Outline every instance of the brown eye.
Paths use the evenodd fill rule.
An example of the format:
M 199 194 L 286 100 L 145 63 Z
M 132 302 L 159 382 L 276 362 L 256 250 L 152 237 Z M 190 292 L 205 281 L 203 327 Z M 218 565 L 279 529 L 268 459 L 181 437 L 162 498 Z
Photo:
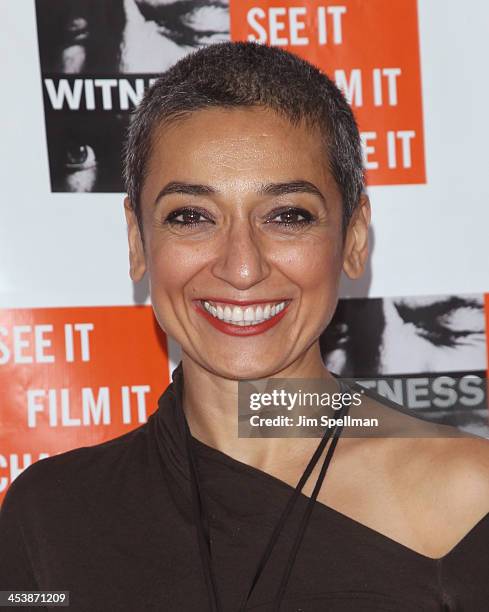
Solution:
M 171 212 L 166 219 L 165 223 L 176 225 L 189 226 L 193 226 L 205 223 L 212 222 L 204 213 L 197 209 L 185 207 Z
M 291 210 L 293 211 L 287 211 L 280 214 L 279 217 L 281 217 L 281 222 L 287 224 L 301 222 L 305 220 L 305 218 L 302 214 L 295 210 Z
M 301 208 L 295 208 L 290 208 L 274 211 L 273 215 L 269 218 L 268 222 L 284 226 L 297 227 L 303 226 L 311 223 L 314 219 L 313 215 L 306 210 Z

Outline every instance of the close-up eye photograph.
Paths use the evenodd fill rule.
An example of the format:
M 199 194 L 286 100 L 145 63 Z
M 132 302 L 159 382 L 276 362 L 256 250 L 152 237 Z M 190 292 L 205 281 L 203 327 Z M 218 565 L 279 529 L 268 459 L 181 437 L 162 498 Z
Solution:
M 246 0 L 25 0 L 0 6 L 6 92 L 1 96 L 3 215 L 0 242 L 0 608 L 67 609 L 78 612 L 480 612 L 489 610 L 489 397 L 489 294 L 487 144 L 486 110 L 489 3 L 478 0 Z

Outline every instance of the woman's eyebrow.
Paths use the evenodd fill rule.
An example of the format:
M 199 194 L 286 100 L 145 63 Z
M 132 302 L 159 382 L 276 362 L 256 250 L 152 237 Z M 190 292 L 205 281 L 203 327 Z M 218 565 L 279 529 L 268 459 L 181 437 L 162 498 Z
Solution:
M 261 195 L 267 195 L 278 196 L 290 193 L 309 193 L 318 196 L 326 207 L 326 200 L 321 191 L 311 182 L 304 180 L 296 180 L 287 182 L 271 183 L 266 184 L 261 187 L 258 193 Z
M 258 195 L 276 196 L 285 195 L 291 193 L 309 193 L 318 197 L 326 207 L 326 199 L 318 188 L 311 182 L 304 180 L 296 180 L 283 182 L 263 184 L 257 191 Z M 198 196 L 219 194 L 219 191 L 208 185 L 191 183 L 176 181 L 171 181 L 161 189 L 156 198 L 154 203 L 157 204 L 160 199 L 167 195 L 177 193 L 181 194 Z
M 196 196 L 217 194 L 218 191 L 207 185 L 201 184 L 197 184 L 175 181 L 171 181 L 161 189 L 156 198 L 154 204 L 156 205 L 160 199 L 168 195 L 176 193 L 188 195 L 196 195 Z

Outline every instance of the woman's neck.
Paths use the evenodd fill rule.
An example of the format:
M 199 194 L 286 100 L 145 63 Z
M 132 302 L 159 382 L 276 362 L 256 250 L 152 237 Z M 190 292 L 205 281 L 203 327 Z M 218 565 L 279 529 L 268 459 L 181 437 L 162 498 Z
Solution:
M 206 369 L 184 353 L 182 360 L 184 379 L 183 406 L 192 435 L 202 442 L 226 454 L 239 461 L 266 471 L 284 461 L 285 454 L 288 461 L 300 460 L 302 456 L 317 445 L 317 439 L 296 437 L 270 438 L 238 438 L 238 381 L 222 377 Z M 318 342 L 303 357 L 284 369 L 272 373 L 266 378 L 303 379 L 325 379 L 332 382 L 334 378 L 323 365 Z

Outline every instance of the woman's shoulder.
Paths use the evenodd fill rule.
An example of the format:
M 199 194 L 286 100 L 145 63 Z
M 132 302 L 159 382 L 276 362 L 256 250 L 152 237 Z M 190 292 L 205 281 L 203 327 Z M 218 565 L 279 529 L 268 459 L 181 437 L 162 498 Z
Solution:
M 128 464 L 134 461 L 134 454 L 140 454 L 146 434 L 146 424 L 116 438 L 91 446 L 77 448 L 44 458 L 31 464 L 10 484 L 3 505 L 14 506 L 20 510 L 35 507 L 48 507 L 88 495 L 96 495 L 98 490 L 103 490 L 110 475 L 121 471 L 125 456 Z
M 363 407 L 364 415 L 376 414 L 380 422 L 380 431 L 358 441 L 359 456 L 372 474 L 382 475 L 382 481 L 388 484 L 380 491 L 396 502 L 399 516 L 399 526 L 405 524 L 405 529 L 413 527 L 412 538 L 426 555 L 435 558 L 442 558 L 464 540 L 467 544 L 467 534 L 471 534 L 470 540 L 484 530 L 484 539 L 489 541 L 489 440 L 463 432 L 453 427 L 436 423 L 420 418 L 413 412 L 369 393 Z
M 419 526 L 425 534 L 427 550 L 431 548 L 431 557 L 442 558 L 464 541 L 471 532 L 484 530 L 489 552 L 489 522 L 487 518 L 489 514 L 489 440 L 468 435 L 463 437 L 412 438 L 399 445 L 398 453 L 393 455 L 402 465 L 402 487 L 410 504 L 413 519 L 418 516 Z
M 419 416 L 413 411 L 388 401 L 376 394 L 367 398 L 367 412 L 374 412 L 380 416 L 380 437 L 389 438 L 397 442 L 392 445 L 393 451 L 409 470 L 417 470 L 420 478 L 432 479 L 432 485 L 438 482 L 452 499 L 460 498 L 462 504 L 466 498 L 472 505 L 478 500 L 489 509 L 489 440 L 485 438 L 463 431 L 453 426 L 432 421 Z
M 443 438 L 436 439 L 436 444 L 429 446 L 425 443 L 425 454 L 428 462 L 433 463 L 439 476 L 440 483 L 443 487 L 447 501 L 451 501 L 452 520 L 456 522 L 474 522 L 489 512 L 489 440 L 475 436 L 469 435 L 463 437 Z

